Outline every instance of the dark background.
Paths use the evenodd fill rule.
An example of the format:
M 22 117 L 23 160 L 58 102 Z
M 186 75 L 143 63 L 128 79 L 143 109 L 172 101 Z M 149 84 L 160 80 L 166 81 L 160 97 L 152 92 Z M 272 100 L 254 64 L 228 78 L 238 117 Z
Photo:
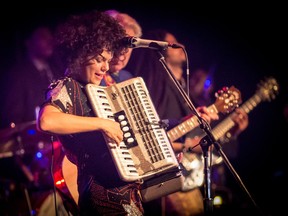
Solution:
M 256 202 L 265 212 L 275 215 L 286 209 L 286 204 L 288 189 L 286 182 L 287 178 L 286 146 L 287 124 L 288 119 L 284 115 L 284 107 L 288 103 L 287 92 L 287 51 L 288 47 L 287 40 L 287 12 L 282 4 L 236 4 L 192 3 L 177 1 L 173 4 L 169 3 L 162 3 L 158 6 L 145 1 L 114 3 L 102 1 L 91 3 L 83 1 L 61 3 L 61 4 L 51 1 L 42 1 L 33 6 L 32 2 L 25 1 L 27 9 L 17 3 L 8 3 L 9 6 L 1 6 L 0 38 L 1 74 L 1 79 L 5 79 L 5 69 L 15 61 L 18 46 L 26 30 L 38 22 L 56 23 L 72 13 L 93 9 L 105 10 L 114 9 L 127 13 L 138 20 L 144 31 L 155 28 L 165 28 L 175 34 L 180 43 L 185 44 L 189 57 L 191 71 L 201 66 L 215 66 L 215 86 L 217 90 L 221 87 L 235 85 L 241 92 L 243 101 L 249 99 L 255 92 L 258 84 L 264 77 L 273 76 L 279 81 L 280 91 L 275 100 L 261 103 L 249 115 L 250 126 L 239 136 L 240 144 L 238 159 L 233 161 L 233 166 Z M 230 184 L 234 186 L 235 194 L 239 199 L 248 200 L 244 192 L 236 182 L 231 175 Z

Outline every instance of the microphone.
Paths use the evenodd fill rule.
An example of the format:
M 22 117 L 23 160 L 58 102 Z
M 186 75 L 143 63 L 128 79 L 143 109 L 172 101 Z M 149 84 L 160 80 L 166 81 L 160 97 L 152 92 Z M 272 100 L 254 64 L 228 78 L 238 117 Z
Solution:
M 164 50 L 168 48 L 168 47 L 175 48 L 183 48 L 181 45 L 173 44 L 163 41 L 160 41 L 143 39 L 136 37 L 124 37 L 122 41 L 124 45 L 128 45 L 129 48 L 141 48 L 139 47 L 146 48 L 161 50 Z

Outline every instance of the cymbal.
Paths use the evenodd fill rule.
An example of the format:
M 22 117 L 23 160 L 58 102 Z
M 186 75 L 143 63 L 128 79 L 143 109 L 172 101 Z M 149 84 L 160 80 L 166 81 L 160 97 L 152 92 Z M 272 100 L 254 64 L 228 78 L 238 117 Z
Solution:
M 26 122 L 17 124 L 11 123 L 11 127 L 0 130 L 0 157 L 7 157 L 15 155 L 13 154 L 20 155 L 25 153 L 34 152 L 40 149 L 44 148 L 46 144 L 51 142 L 51 135 L 38 131 L 36 125 L 36 121 Z

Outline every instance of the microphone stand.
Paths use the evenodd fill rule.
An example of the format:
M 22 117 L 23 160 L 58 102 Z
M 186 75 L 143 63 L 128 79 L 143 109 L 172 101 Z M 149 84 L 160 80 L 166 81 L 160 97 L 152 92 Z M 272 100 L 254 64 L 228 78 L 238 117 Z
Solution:
M 206 215 L 212 215 L 213 211 L 213 200 L 211 197 L 211 183 L 210 168 L 208 164 L 208 153 L 209 147 L 213 144 L 220 155 L 237 181 L 239 183 L 250 198 L 255 206 L 257 206 L 250 194 L 241 180 L 237 173 L 234 169 L 226 156 L 222 150 L 220 144 L 216 140 L 211 131 L 210 127 L 206 121 L 202 119 L 189 97 L 184 90 L 178 81 L 177 81 L 172 72 L 169 68 L 162 53 L 160 52 L 164 49 L 159 46 L 156 51 L 160 57 L 159 59 L 170 78 L 189 107 L 191 111 L 195 114 L 198 120 L 201 129 L 203 129 L 206 134 L 200 141 L 200 145 L 202 149 L 204 158 L 204 210 Z
M 209 147 L 211 144 L 210 140 L 214 139 L 213 138 L 212 134 L 208 128 L 207 125 L 203 120 L 196 109 L 194 105 L 178 81 L 177 81 L 172 72 L 167 65 L 167 64 L 163 55 L 160 50 L 156 50 L 160 57 L 159 60 L 162 64 L 169 76 L 172 81 L 177 88 L 183 98 L 189 107 L 191 111 L 195 114 L 199 122 L 200 126 L 207 134 L 200 142 L 200 143 L 203 153 L 205 161 L 204 162 L 204 173 L 205 179 L 204 184 L 205 192 L 204 203 L 204 207 L 205 213 L 212 213 L 213 209 L 213 200 L 211 197 L 211 182 L 210 169 L 208 165 L 208 153 Z M 209 139 L 205 139 L 208 138 L 209 136 Z

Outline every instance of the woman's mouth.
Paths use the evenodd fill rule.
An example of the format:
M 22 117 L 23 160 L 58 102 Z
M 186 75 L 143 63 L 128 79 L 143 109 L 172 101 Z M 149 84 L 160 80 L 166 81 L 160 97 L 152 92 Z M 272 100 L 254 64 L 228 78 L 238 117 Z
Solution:
M 103 78 L 105 74 L 103 74 L 95 73 L 95 76 L 100 79 L 104 79 Z

